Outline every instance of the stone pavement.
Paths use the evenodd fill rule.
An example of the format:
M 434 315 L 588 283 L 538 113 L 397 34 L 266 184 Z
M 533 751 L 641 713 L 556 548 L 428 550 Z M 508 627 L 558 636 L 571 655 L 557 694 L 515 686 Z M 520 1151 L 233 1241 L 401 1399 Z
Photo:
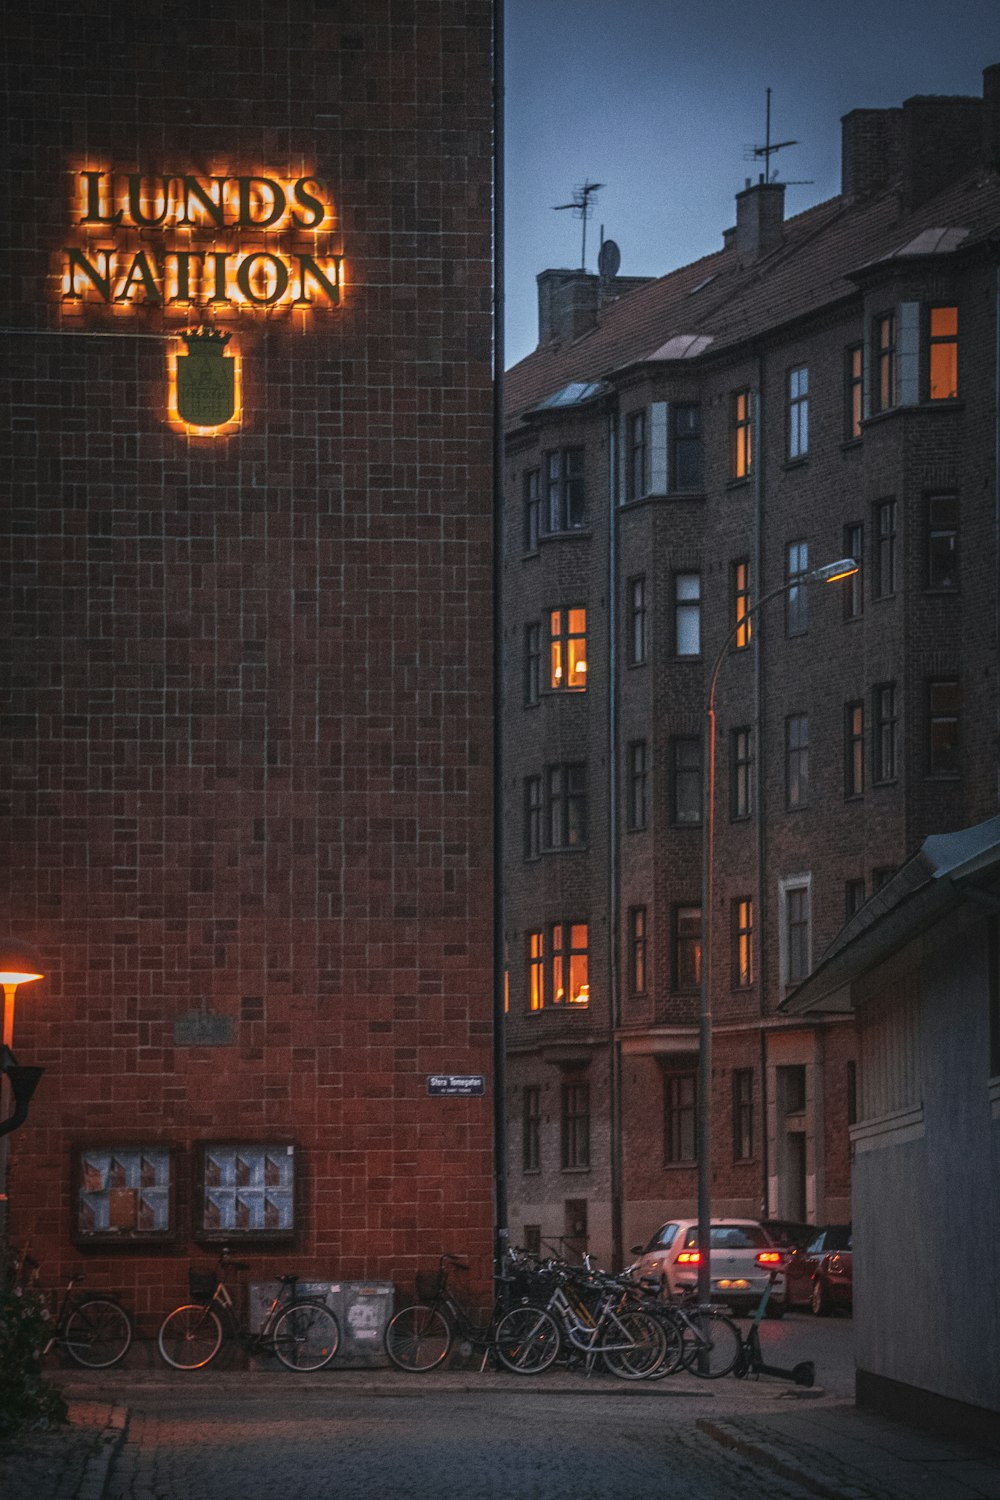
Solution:
M 0 1496 L 5 1500 L 120 1500 L 148 1493 L 142 1478 L 144 1453 L 171 1424 L 160 1425 L 149 1413 L 196 1405 L 239 1427 L 241 1406 L 300 1414 L 313 1404 L 319 1421 L 346 1431 L 361 1420 L 377 1423 L 377 1409 L 400 1411 L 399 1398 L 415 1401 L 414 1420 L 451 1399 L 475 1444 L 477 1431 L 551 1404 L 595 1429 L 613 1408 L 612 1430 L 625 1431 L 693 1465 L 684 1492 L 693 1499 L 718 1493 L 859 1500 L 1000 1500 L 1000 1453 L 934 1438 L 921 1431 L 858 1412 L 845 1397 L 783 1385 L 772 1380 L 701 1382 L 686 1374 L 650 1384 L 550 1372 L 534 1381 L 494 1372 L 454 1371 L 413 1378 L 391 1370 L 333 1371 L 302 1377 L 251 1371 L 206 1372 L 204 1377 L 167 1372 L 122 1370 L 103 1373 L 60 1371 L 55 1375 L 70 1400 L 70 1431 L 34 1435 L 15 1452 L 0 1450 Z M 730 1472 L 730 1486 L 696 1488 L 708 1460 L 714 1474 Z M 155 1489 L 155 1500 L 189 1500 L 189 1495 L 169 1491 L 169 1480 Z M 571 1494 L 534 1484 L 522 1494 Z M 522 1496 L 508 1483 L 495 1491 L 515 1500 Z M 610 1496 L 633 1493 L 626 1487 L 599 1491 Z

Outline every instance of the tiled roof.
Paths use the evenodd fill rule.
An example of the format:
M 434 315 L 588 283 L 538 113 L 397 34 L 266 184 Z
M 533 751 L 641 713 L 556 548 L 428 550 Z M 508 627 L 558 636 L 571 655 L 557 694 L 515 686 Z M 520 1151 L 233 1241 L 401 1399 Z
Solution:
M 711 356 L 771 328 L 803 316 L 857 293 L 850 273 L 899 256 L 946 255 L 1000 233 L 1000 178 L 981 167 L 905 217 L 898 193 L 892 190 L 855 204 L 836 197 L 786 221 L 782 244 L 755 260 L 742 257 L 732 245 L 626 293 L 601 311 L 598 325 L 573 341 L 554 341 L 542 346 L 506 373 L 505 396 L 509 425 L 516 425 L 522 415 L 571 382 L 599 381 L 636 363 Z

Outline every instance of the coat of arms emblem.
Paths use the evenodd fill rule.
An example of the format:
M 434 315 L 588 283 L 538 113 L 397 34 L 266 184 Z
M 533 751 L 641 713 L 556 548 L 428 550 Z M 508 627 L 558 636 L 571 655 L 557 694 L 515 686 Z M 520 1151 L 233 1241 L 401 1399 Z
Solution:
M 236 407 L 236 360 L 224 354 L 232 334 L 210 329 L 198 329 L 180 335 L 188 349 L 176 361 L 176 413 L 185 424 L 200 428 L 220 427 L 233 419 Z

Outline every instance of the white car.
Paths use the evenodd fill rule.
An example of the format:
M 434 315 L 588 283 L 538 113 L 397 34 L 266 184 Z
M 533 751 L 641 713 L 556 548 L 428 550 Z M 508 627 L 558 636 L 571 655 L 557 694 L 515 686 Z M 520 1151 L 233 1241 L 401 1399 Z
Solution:
M 786 1302 L 785 1255 L 757 1220 L 730 1218 L 711 1219 L 710 1236 L 711 1297 L 713 1301 L 728 1305 L 736 1312 L 747 1312 L 755 1309 L 772 1273 L 778 1272 L 771 1290 L 767 1311 L 773 1316 L 782 1316 Z M 637 1246 L 631 1252 L 638 1258 L 630 1268 L 633 1277 L 659 1278 L 665 1295 L 671 1296 L 697 1286 L 700 1258 L 698 1247 L 698 1223 L 696 1219 L 678 1219 L 662 1224 L 644 1248 Z

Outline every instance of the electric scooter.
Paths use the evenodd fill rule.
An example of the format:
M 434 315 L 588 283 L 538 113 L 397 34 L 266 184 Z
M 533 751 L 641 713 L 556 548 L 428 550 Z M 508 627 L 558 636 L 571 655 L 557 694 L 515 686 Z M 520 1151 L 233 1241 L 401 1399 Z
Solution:
M 800 1362 L 790 1369 L 769 1364 L 764 1361 L 761 1348 L 759 1330 L 778 1272 L 772 1271 L 753 1316 L 750 1327 L 742 1343 L 740 1355 L 732 1373 L 739 1378 L 764 1374 L 793 1381 L 797 1386 L 812 1387 L 815 1380 L 815 1364 L 810 1360 Z

